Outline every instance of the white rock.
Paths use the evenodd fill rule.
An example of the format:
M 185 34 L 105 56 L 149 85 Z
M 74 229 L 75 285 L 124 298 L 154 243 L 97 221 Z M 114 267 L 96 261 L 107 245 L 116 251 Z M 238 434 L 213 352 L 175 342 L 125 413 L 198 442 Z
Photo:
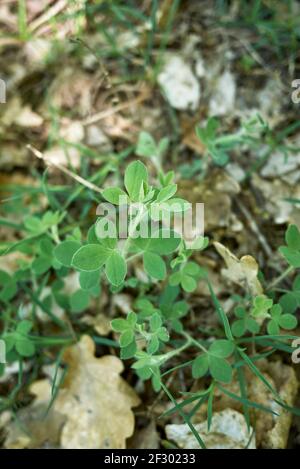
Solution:
M 92 125 L 86 128 L 86 144 L 93 147 L 104 146 L 110 146 L 110 141 L 109 139 L 103 131 L 96 125 Z
M 244 449 L 248 447 L 248 449 L 256 449 L 255 438 L 254 434 L 249 445 L 248 444 L 253 431 L 251 428 L 249 433 L 243 414 L 231 409 L 227 409 L 213 415 L 210 431 L 207 431 L 207 422 L 193 425 L 196 430 L 208 449 Z M 187 424 L 178 425 L 172 424 L 166 426 L 167 439 L 175 441 L 179 448 L 186 449 L 199 449 L 199 444 Z
M 68 142 L 73 143 L 79 143 L 83 140 L 84 136 L 84 129 L 82 124 L 78 121 L 70 121 L 67 119 L 61 121 L 60 136 L 65 140 Z
M 32 65 L 40 67 L 46 64 L 47 58 L 51 52 L 52 44 L 49 40 L 41 38 L 36 38 L 25 43 L 24 48 L 24 52 L 28 61 Z
M 203 58 L 199 55 L 199 56 L 196 61 L 195 68 L 195 72 L 197 77 L 201 78 L 205 77 L 205 63 Z
M 300 165 L 300 154 L 290 154 L 287 156 L 282 153 L 278 151 L 273 153 L 270 157 L 268 161 L 261 171 L 261 175 L 264 177 L 271 177 L 271 178 L 284 175 L 296 170 Z
M 43 119 L 41 116 L 34 112 L 32 110 L 29 106 L 25 106 L 16 117 L 15 122 L 18 126 L 25 128 L 35 128 L 40 127 L 43 123 Z
M 235 103 L 236 91 L 236 84 L 235 79 L 233 75 L 230 71 L 225 71 L 217 80 L 212 90 L 212 97 L 210 101 L 209 106 L 210 115 L 220 116 L 225 115 L 233 111 Z
M 75 148 L 69 148 L 66 150 L 58 146 L 54 146 L 54 147 L 44 153 L 44 158 L 50 163 L 54 165 L 60 165 L 67 166 L 70 164 L 75 168 L 80 168 L 80 152 Z
M 201 95 L 200 85 L 191 68 L 180 56 L 175 55 L 169 57 L 158 77 L 158 82 L 162 89 L 168 101 L 173 108 L 180 110 L 187 110 L 189 109 L 194 110 L 198 107 L 200 100 L 200 93 Z
M 230 176 L 231 175 L 237 182 L 242 182 L 245 178 L 246 174 L 243 168 L 239 165 L 235 163 L 230 163 L 226 166 L 226 170 Z

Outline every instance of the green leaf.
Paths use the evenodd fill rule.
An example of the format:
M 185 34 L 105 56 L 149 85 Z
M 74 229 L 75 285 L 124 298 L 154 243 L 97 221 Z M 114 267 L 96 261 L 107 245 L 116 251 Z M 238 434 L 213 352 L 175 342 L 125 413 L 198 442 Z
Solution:
M 132 358 L 135 356 L 137 350 L 137 346 L 135 340 L 128 345 L 129 346 L 123 347 L 121 349 L 120 356 L 122 360 L 124 360 Z
M 190 275 L 192 276 L 196 276 L 201 273 L 201 268 L 194 262 L 188 262 L 183 268 L 182 270 L 184 274 Z
M 127 317 L 127 322 L 129 326 L 133 328 L 136 325 L 137 321 L 138 317 L 137 319 L 137 314 L 132 311 L 130 312 L 129 313 Z
M 39 246 L 40 253 L 45 256 L 52 258 L 53 250 L 54 250 L 54 246 L 51 241 L 47 238 L 41 240 Z
M 129 345 L 130 345 L 134 338 L 134 334 L 133 330 L 129 329 L 128 329 L 123 332 L 122 333 L 120 337 L 120 346 L 122 347 L 126 347 Z
M 279 251 L 285 258 L 290 265 L 295 268 L 300 268 L 300 252 L 284 246 L 279 248 Z
M 46 230 L 46 227 L 44 225 L 42 220 L 36 217 L 32 216 L 29 216 L 24 219 L 24 225 L 27 230 L 34 234 L 38 234 L 41 233 Z
M 283 314 L 278 320 L 279 324 L 282 329 L 289 330 L 295 329 L 297 326 L 298 322 L 296 317 L 290 314 Z
M 243 336 L 246 331 L 246 327 L 245 320 L 243 319 L 242 319 L 235 321 L 232 325 L 232 332 L 234 336 L 239 338 Z
M 168 342 L 170 338 L 168 330 L 164 327 L 162 327 L 158 330 L 157 335 L 159 339 L 160 340 L 164 342 Z
M 192 375 L 195 379 L 203 377 L 208 371 L 209 369 L 209 364 L 207 355 L 200 355 L 193 361 L 192 368 Z
M 175 184 L 171 184 L 161 189 L 157 197 L 156 201 L 159 203 L 165 202 L 166 201 L 173 197 L 177 191 L 177 185 Z
M 295 225 L 290 225 L 287 230 L 286 233 L 286 242 L 288 247 L 293 250 L 299 251 L 300 249 L 300 233 L 298 227 Z
M 299 305 L 299 301 L 298 297 L 293 293 L 295 292 L 289 292 L 283 295 L 282 295 L 279 301 L 280 304 L 284 312 L 284 313 L 291 314 L 295 313 Z
M 143 257 L 144 267 L 145 271 L 147 272 L 149 276 L 159 280 L 163 280 L 166 276 L 166 265 L 162 258 L 157 254 L 149 252 L 145 252 Z
M 296 291 L 300 291 L 300 275 L 297 275 L 293 283 L 293 290 Z
M 233 351 L 234 353 L 235 346 L 233 342 L 226 340 L 218 340 L 214 342 L 213 342 L 209 349 L 210 353 L 214 355 L 215 356 L 222 358 L 227 358 L 232 355 Z
M 232 368 L 230 364 L 225 360 L 222 358 L 216 357 L 213 355 L 209 355 L 209 366 L 210 372 L 213 378 L 217 381 L 219 381 L 223 383 L 230 383 L 232 380 Z
M 196 280 L 193 277 L 186 275 L 182 277 L 181 282 L 182 287 L 185 292 L 190 293 L 197 289 L 197 284 Z
M 99 271 L 85 272 L 86 271 L 80 272 L 79 279 L 79 283 L 82 290 L 88 291 L 99 285 L 100 277 L 100 269 Z
M 109 257 L 106 263 L 105 270 L 106 275 L 108 280 L 111 284 L 115 286 L 119 286 L 124 280 L 126 276 L 127 270 L 127 265 L 125 260 L 121 254 L 117 251 L 114 251 Z
M 149 354 L 153 354 L 157 352 L 159 348 L 159 340 L 157 336 L 155 335 L 153 336 L 152 336 L 147 346 L 147 351 Z
M 154 332 L 158 330 L 161 326 L 162 324 L 162 320 L 160 314 L 156 313 L 151 317 L 150 322 L 150 327 L 152 332 Z
M 99 244 L 90 244 L 80 248 L 74 255 L 72 261 L 72 266 L 82 271 L 88 271 L 86 272 L 94 271 L 98 270 L 104 265 L 111 254 L 111 251 L 104 247 Z
M 108 202 L 115 205 L 119 205 L 128 202 L 128 197 L 126 193 L 121 189 L 116 187 L 116 188 L 111 187 L 113 188 L 108 188 L 103 190 L 102 195 Z
M 50 269 L 52 265 L 52 261 L 51 258 L 44 256 L 38 256 L 32 263 L 32 267 L 31 265 L 33 272 L 37 275 L 41 275 L 46 272 Z
M 154 233 L 154 237 L 150 239 L 150 241 L 147 250 L 163 255 L 167 255 L 174 252 L 178 247 L 181 241 L 181 239 L 174 231 L 166 229 L 162 229 Z
M 136 151 L 136 155 L 144 157 L 149 157 L 158 156 L 157 153 L 157 146 L 155 141 L 152 136 L 148 132 L 142 131 L 139 135 Z
M 54 255 L 55 257 L 60 263 L 61 264 L 66 267 L 71 267 L 72 261 L 72 259 L 75 253 L 80 249 L 81 245 L 79 242 L 75 241 L 71 241 L 67 240 L 59 244 L 54 250 Z
M 259 319 L 264 319 L 270 316 L 269 312 L 268 312 L 271 308 L 273 304 L 273 300 L 264 295 L 260 295 L 254 298 L 253 307 L 251 311 L 251 314 L 254 318 Z
M 22 320 L 17 326 L 16 331 L 21 334 L 27 335 L 32 329 L 33 328 L 33 324 L 31 321 L 27 320 Z
M 15 281 L 7 272 L 3 271 L 0 270 L 0 286 L 2 286 L 2 289 L 0 293 L 0 299 L 5 302 L 9 301 L 10 300 L 16 295 L 17 291 L 17 285 Z
M 130 164 L 127 168 L 125 172 L 125 186 L 132 201 L 136 202 L 140 201 L 141 191 L 143 184 L 148 182 L 148 172 L 146 167 L 143 163 L 139 161 L 135 161 Z
M 33 343 L 28 339 L 24 337 L 24 338 L 17 339 L 16 344 L 15 346 L 17 351 L 21 356 L 26 357 L 32 357 L 35 353 L 35 347 Z
M 169 283 L 171 287 L 172 287 L 176 286 L 180 284 L 182 278 L 181 273 L 182 272 L 178 271 L 170 275 L 169 279 Z
M 111 321 L 111 325 L 113 330 L 117 332 L 123 332 L 129 328 L 128 324 L 126 320 L 121 318 L 119 318 Z
M 81 290 L 77 290 L 76 292 L 71 295 L 70 300 L 71 311 L 74 313 L 79 313 L 83 311 L 88 307 L 90 299 L 89 294 L 88 292 Z
M 99 243 L 99 240 L 96 234 L 96 224 L 95 224 L 91 226 L 88 231 L 87 238 L 88 244 L 95 244 Z
M 280 333 L 280 329 L 278 325 L 276 320 L 272 319 L 268 324 L 267 326 L 267 330 L 269 335 L 279 335 Z
M 254 334 L 258 334 L 260 330 L 260 325 L 252 318 L 246 318 L 245 324 L 246 322 L 246 327 L 250 332 Z

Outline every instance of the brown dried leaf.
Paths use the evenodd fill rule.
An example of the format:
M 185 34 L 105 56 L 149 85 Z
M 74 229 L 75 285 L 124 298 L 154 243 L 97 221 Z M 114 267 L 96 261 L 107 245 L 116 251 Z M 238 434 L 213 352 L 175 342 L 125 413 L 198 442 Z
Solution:
M 227 248 L 219 242 L 214 242 L 214 245 L 219 254 L 222 256 L 227 266 L 227 269 L 222 269 L 222 274 L 231 281 L 235 283 L 240 285 L 242 284 L 248 286 L 254 295 L 260 295 L 263 293 L 263 289 L 257 277 L 259 267 L 256 261 L 252 256 L 247 255 L 239 259 Z
M 6 435 L 5 448 L 10 449 L 35 449 L 49 447 L 53 448 L 59 446 L 59 441 L 61 429 L 65 420 L 64 416 L 52 408 L 48 414 L 47 412 L 48 406 L 51 399 L 51 387 L 49 381 L 45 379 L 36 382 L 31 386 L 30 390 L 36 397 L 32 404 L 19 411 L 17 415 L 17 419 L 6 423 L 4 427 Z
M 131 436 L 134 430 L 134 416 L 131 408 L 139 404 L 139 399 L 135 392 L 119 375 L 123 370 L 122 362 L 116 357 L 110 355 L 99 358 L 94 357 L 95 346 L 90 336 L 84 336 L 79 343 L 66 349 L 64 360 L 69 366 L 67 377 L 55 403 L 55 410 L 67 416 L 67 421 L 62 431 L 61 440 L 62 448 L 82 449 L 87 448 L 106 448 L 123 449 L 126 445 L 126 439 Z

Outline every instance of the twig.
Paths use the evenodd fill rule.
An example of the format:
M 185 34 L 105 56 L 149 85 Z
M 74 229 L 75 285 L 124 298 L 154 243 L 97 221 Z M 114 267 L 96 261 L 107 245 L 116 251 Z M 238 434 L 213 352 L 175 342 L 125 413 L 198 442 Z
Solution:
M 289 266 L 280 276 L 271 282 L 267 289 L 267 291 L 271 290 L 283 281 L 289 274 L 293 272 L 294 268 L 291 266 Z
M 36 157 L 44 161 L 47 165 L 52 166 L 58 169 L 66 174 L 75 180 L 82 185 L 83 185 L 89 189 L 99 193 L 102 194 L 102 189 L 101 189 L 92 183 L 79 176 L 62 165 L 61 164 L 52 162 L 52 161 L 45 157 L 45 155 L 35 148 L 30 145 L 27 145 L 28 150 L 32 152 Z
M 68 3 L 66 0 L 60 0 L 51 7 L 41 16 L 31 23 L 29 27 L 30 31 L 33 32 L 40 28 L 43 24 L 47 23 L 55 16 L 66 8 Z
M 84 126 L 88 126 L 92 124 L 96 123 L 101 120 L 111 116 L 129 107 L 134 104 L 138 104 L 146 100 L 149 95 L 149 94 L 148 90 L 143 90 L 139 96 L 132 100 L 107 109 L 85 119 L 82 123 Z
M 252 231 L 257 237 L 257 238 L 261 245 L 264 251 L 268 257 L 272 257 L 273 253 L 265 237 L 261 232 L 256 222 L 249 211 L 240 200 L 236 199 L 236 202 L 238 207 L 244 216 L 247 220 L 249 224 L 249 226 Z

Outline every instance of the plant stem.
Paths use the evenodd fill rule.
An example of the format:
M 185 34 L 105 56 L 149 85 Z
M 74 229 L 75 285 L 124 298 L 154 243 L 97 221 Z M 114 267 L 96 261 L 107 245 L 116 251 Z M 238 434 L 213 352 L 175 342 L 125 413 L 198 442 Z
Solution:
M 179 348 L 175 350 L 173 350 L 169 352 L 165 355 L 165 360 L 163 361 L 166 361 L 174 357 L 175 356 L 179 355 L 192 344 L 192 339 L 191 337 L 187 337 L 187 341 Z
M 268 286 L 267 291 L 272 289 L 282 282 L 292 271 L 293 273 L 294 267 L 290 266 L 277 278 Z
M 195 346 L 200 349 L 205 353 L 208 353 L 208 350 L 201 344 L 195 339 L 192 337 L 187 333 L 183 331 L 181 334 L 190 342 L 190 344 L 196 345 Z

